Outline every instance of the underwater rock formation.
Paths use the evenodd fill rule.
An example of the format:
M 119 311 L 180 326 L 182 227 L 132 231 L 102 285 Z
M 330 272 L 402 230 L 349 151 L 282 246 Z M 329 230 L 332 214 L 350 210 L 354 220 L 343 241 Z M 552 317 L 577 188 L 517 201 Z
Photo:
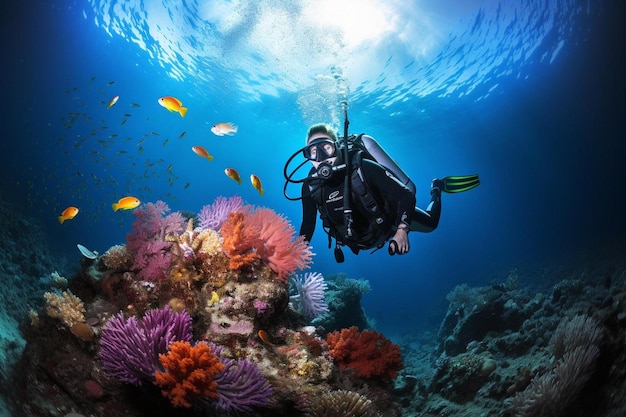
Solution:
M 457 286 L 448 295 L 449 306 L 436 338 L 421 340 L 422 346 L 414 342 L 402 344 L 406 368 L 396 381 L 397 401 L 403 405 L 403 416 L 461 416 L 480 415 L 518 417 L 619 416 L 626 414 L 626 340 L 623 336 L 626 325 L 626 263 L 621 256 L 615 256 L 604 262 L 596 260 L 589 263 L 596 269 L 589 272 L 590 265 L 584 265 L 582 271 L 573 271 L 550 286 L 544 286 L 551 278 L 543 275 L 539 280 L 545 293 L 520 285 L 521 279 L 514 270 L 503 282 L 481 287 Z

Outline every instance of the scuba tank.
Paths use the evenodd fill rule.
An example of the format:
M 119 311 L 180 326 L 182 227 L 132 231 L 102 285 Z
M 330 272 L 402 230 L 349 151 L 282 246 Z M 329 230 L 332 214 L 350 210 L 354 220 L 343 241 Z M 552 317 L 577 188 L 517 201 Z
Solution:
M 378 143 L 373 137 L 363 134 L 361 134 L 353 141 L 369 153 L 371 159 L 375 161 L 392 173 L 396 178 L 414 194 L 416 193 L 416 186 L 404 171 Z

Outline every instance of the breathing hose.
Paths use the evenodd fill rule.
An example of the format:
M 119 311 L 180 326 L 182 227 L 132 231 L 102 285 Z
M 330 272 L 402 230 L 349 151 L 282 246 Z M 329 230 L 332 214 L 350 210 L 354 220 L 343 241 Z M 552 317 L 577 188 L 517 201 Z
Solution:
M 348 134 L 349 122 L 347 109 L 348 105 L 346 100 L 341 101 L 344 118 L 344 150 L 343 148 L 344 156 L 344 161 L 346 168 L 346 174 L 344 182 L 344 188 L 343 211 L 346 228 L 346 238 L 353 238 L 353 232 L 352 228 L 353 220 L 352 216 L 351 199 L 351 163 L 349 155 L 348 138 Z

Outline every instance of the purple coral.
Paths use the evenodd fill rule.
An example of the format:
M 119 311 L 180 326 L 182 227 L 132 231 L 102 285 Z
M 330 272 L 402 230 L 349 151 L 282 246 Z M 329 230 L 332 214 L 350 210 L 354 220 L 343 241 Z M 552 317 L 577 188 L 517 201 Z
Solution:
M 218 196 L 212 204 L 203 206 L 198 216 L 199 227 L 202 229 L 220 230 L 222 224 L 226 219 L 229 213 L 239 210 L 243 207 L 243 201 L 241 197 L 237 196 L 226 198 L 222 196 Z
M 163 279 L 172 262 L 172 255 L 170 251 L 172 243 L 165 240 L 167 236 L 178 236 L 185 229 L 185 221 L 182 215 L 178 212 L 168 214 L 170 210 L 169 206 L 162 200 L 155 203 L 148 203 L 144 206 L 135 209 L 133 213 L 136 218 L 132 225 L 133 233 L 128 233 L 126 248 L 133 257 L 134 261 L 132 268 L 137 271 L 137 279 L 147 281 L 158 281 Z
M 141 386 L 142 380 L 154 380 L 154 373 L 160 366 L 159 355 L 167 352 L 168 345 L 174 341 L 192 341 L 192 320 L 189 314 L 185 311 L 178 313 L 166 308 L 147 311 L 142 320 L 133 317 L 125 318 L 122 312 L 110 318 L 103 327 L 99 353 L 103 369 L 107 375 L 121 381 Z
M 217 402 L 212 405 L 222 413 L 219 415 L 238 415 L 241 413 L 251 413 L 256 406 L 263 406 L 267 404 L 272 394 L 272 390 L 271 386 L 256 364 L 246 359 L 238 360 L 221 358 L 221 360 L 225 367 L 215 378 L 218 387 L 217 391 L 219 396 Z
M 297 275 L 290 279 L 296 294 L 290 295 L 290 301 L 293 308 L 301 315 L 308 319 L 314 318 L 328 311 L 328 307 L 324 299 L 324 292 L 328 288 L 321 273 L 306 273 L 303 275 Z

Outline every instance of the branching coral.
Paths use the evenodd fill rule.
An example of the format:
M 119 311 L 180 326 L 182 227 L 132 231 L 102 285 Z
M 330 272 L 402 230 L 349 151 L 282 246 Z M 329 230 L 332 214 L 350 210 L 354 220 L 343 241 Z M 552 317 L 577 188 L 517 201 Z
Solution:
M 49 317 L 60 319 L 70 330 L 75 324 L 84 322 L 85 320 L 84 314 L 85 310 L 83 302 L 69 290 L 58 293 L 47 292 L 43 294 L 47 304 L 46 310 Z
M 251 239 L 245 234 L 245 218 L 243 213 L 239 212 L 233 212 L 228 215 L 227 219 L 222 226 L 222 235 L 224 239 L 224 250 L 230 259 L 229 266 L 230 270 L 240 270 L 249 267 L 259 262 L 260 257 L 254 249 L 257 244 L 255 238 Z
M 159 359 L 165 371 L 156 371 L 155 376 L 155 384 L 162 388 L 163 395 L 170 399 L 174 407 L 191 407 L 193 401 L 199 398 L 218 398 L 217 385 L 214 377 L 224 369 L 224 365 L 212 351 L 210 346 L 204 342 L 200 342 L 193 346 L 187 341 L 178 341 L 170 344 L 168 353 L 159 355 Z
M 328 311 L 328 307 L 324 299 L 324 293 L 327 287 L 322 273 L 306 273 L 303 275 L 297 275 L 291 279 L 292 288 L 295 294 L 290 295 L 290 301 L 291 305 L 296 311 L 307 319 L 312 319 Z
M 343 416 L 364 417 L 375 416 L 375 411 L 372 405 L 372 401 L 368 399 L 364 396 L 356 392 L 342 390 L 338 391 L 330 392 L 315 397 L 310 400 L 307 409 L 307 417 L 314 417 Z
M 121 381 L 141 386 L 142 380 L 152 380 L 155 372 L 160 366 L 158 355 L 166 352 L 169 344 L 175 341 L 190 341 L 192 337 L 192 320 L 188 313 L 184 311 L 177 313 L 167 307 L 160 310 L 149 310 L 141 320 L 134 317 L 126 319 L 121 312 L 109 319 L 103 327 L 99 353 L 103 368 L 106 374 Z
M 295 230 L 286 218 L 267 208 L 255 208 L 247 205 L 239 212 L 231 213 L 222 227 L 222 234 L 224 238 L 224 249 L 231 259 L 236 259 L 239 265 L 250 265 L 258 258 L 262 259 L 273 271 L 277 273 L 280 280 L 286 281 L 290 275 L 298 269 L 304 269 L 311 263 L 313 252 L 302 236 L 295 237 Z
M 133 233 L 128 234 L 126 248 L 134 258 L 133 269 L 137 271 L 137 279 L 147 281 L 158 281 L 164 279 L 172 261 L 172 255 L 170 251 L 172 242 L 167 241 L 168 236 L 177 236 L 184 230 L 185 224 L 184 218 L 179 212 L 171 213 L 167 204 L 161 201 L 154 203 L 149 203 L 134 210 L 133 214 L 136 218 L 132 225 Z
M 350 368 L 356 371 L 358 376 L 364 378 L 373 378 L 377 377 L 383 379 L 395 378 L 398 371 L 403 368 L 400 348 L 391 342 L 378 332 L 371 330 L 359 332 L 357 327 L 353 327 L 333 332 L 328 334 L 326 341 L 330 354 L 341 369 Z

